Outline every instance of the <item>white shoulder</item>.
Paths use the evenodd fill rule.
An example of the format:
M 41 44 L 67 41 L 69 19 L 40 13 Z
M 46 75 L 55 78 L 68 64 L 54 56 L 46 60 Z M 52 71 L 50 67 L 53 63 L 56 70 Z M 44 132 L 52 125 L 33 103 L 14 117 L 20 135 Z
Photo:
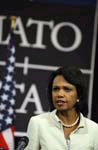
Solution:
M 50 113 L 51 112 L 48 112 L 44 113 L 34 116 L 33 115 L 30 119 L 30 121 L 36 122 L 34 121 L 44 120 L 48 118 Z
M 98 123 L 97 123 L 94 121 L 88 118 L 86 118 L 86 122 L 88 126 L 88 127 L 92 129 L 92 128 L 98 131 Z

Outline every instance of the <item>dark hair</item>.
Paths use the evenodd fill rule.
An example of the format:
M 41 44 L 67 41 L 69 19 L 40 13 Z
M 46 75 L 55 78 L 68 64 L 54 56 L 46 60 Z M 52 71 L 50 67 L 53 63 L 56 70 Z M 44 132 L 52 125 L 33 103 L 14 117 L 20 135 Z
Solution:
M 48 86 L 47 95 L 48 93 L 48 98 L 49 102 L 50 110 L 51 111 L 55 109 L 52 101 L 52 87 L 54 78 L 58 75 L 62 75 L 68 82 L 74 85 L 76 86 L 74 87 L 76 87 L 79 98 L 79 102 L 76 103 L 76 110 L 79 114 L 79 112 L 83 113 L 84 116 L 87 116 L 88 112 L 88 104 L 87 100 L 86 96 L 87 98 L 87 92 L 86 94 L 87 89 L 86 84 L 87 86 L 86 82 L 87 84 L 85 76 L 81 70 L 79 68 L 72 66 L 71 67 L 65 66 L 66 67 L 61 67 L 59 68 L 55 71 L 53 71 L 50 77 Z

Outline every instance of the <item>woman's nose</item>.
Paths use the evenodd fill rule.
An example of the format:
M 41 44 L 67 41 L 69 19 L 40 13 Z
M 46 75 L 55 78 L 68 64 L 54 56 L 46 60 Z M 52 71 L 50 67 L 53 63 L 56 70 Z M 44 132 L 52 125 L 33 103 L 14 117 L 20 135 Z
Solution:
M 65 94 L 64 90 L 62 89 L 61 88 L 58 92 L 58 96 L 61 97 L 63 97 Z

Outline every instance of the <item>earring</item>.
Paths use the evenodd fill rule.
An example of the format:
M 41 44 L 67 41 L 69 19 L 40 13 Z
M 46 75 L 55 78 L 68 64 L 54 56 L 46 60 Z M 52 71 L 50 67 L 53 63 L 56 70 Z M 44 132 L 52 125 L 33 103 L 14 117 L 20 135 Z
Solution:
M 77 99 L 77 104 L 79 101 L 79 99 Z

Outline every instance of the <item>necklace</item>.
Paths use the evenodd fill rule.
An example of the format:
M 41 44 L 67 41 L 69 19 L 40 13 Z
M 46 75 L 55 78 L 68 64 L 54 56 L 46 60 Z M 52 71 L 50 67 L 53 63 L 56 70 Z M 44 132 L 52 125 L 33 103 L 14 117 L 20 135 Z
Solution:
M 78 123 L 79 119 L 79 115 L 78 117 L 74 123 L 69 125 L 66 124 L 62 122 L 63 126 L 67 128 L 70 128 L 74 126 Z

